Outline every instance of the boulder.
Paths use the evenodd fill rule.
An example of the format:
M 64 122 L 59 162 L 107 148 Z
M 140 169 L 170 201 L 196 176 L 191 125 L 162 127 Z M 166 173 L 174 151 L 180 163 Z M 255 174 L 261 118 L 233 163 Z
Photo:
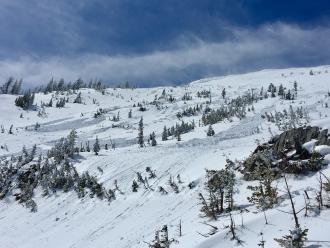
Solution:
M 302 127 L 289 130 L 284 132 L 279 135 L 274 137 L 267 143 L 258 146 L 248 159 L 244 161 L 241 170 L 240 169 L 246 180 L 254 180 L 259 178 L 257 173 L 260 169 L 268 167 L 272 169 L 275 173 L 279 172 L 299 174 L 305 173 L 311 171 L 318 171 L 322 166 L 323 157 L 324 153 L 330 152 L 330 148 L 326 145 L 329 143 L 328 136 L 328 129 L 321 130 L 320 128 L 308 126 L 304 128 Z M 321 148 L 314 153 L 314 146 Z
M 318 140 L 317 145 L 325 145 L 329 142 L 328 139 L 328 130 L 326 129 L 321 131 L 319 127 L 313 127 L 309 126 L 307 127 L 303 127 L 292 129 L 282 133 L 273 140 L 274 144 L 273 146 L 273 150 L 276 155 L 279 155 L 287 150 L 292 148 L 297 147 L 297 143 L 301 145 L 306 143 L 314 139 Z

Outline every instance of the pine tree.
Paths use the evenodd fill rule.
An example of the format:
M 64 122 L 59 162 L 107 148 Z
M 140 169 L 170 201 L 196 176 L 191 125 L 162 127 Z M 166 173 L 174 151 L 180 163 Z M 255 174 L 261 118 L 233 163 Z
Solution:
M 22 80 L 16 81 L 18 80 L 16 80 L 12 87 L 11 92 L 9 92 L 13 95 L 17 95 L 20 94 L 21 90 L 22 82 Z
M 90 149 L 89 142 L 90 141 L 86 142 L 86 151 L 89 152 L 90 152 Z
M 135 180 L 133 180 L 132 187 L 132 192 L 137 192 L 139 187 L 139 186 Z
M 201 211 L 207 216 L 216 219 L 217 214 L 223 213 L 225 209 L 224 203 L 227 203 L 227 210 L 229 211 L 233 210 L 233 202 L 234 186 L 236 181 L 234 172 L 229 168 L 219 170 L 207 170 L 206 175 L 207 181 L 205 185 L 209 198 L 207 199 L 200 193 L 200 198 L 202 205 Z
M 14 81 L 14 78 L 12 77 L 10 77 L 4 84 L 0 89 L 1 90 L 0 93 L 3 94 L 10 94 L 10 90 Z
M 75 129 L 73 129 L 70 133 L 67 138 L 68 138 L 68 155 L 72 157 L 75 151 L 75 147 L 76 139 L 78 138 L 77 133 Z
M 140 147 L 144 147 L 144 143 L 143 130 L 144 126 L 143 125 L 143 118 L 142 116 L 139 122 L 139 126 L 138 131 L 139 131 L 138 136 L 138 143 Z
M 215 132 L 213 129 L 211 124 L 210 124 L 207 132 L 207 136 L 214 136 Z
M 291 90 L 289 90 L 285 97 L 286 100 L 292 100 L 292 95 L 290 91 Z
M 25 162 L 27 163 L 31 162 L 34 158 L 36 154 L 37 148 L 36 144 L 34 144 L 30 153 L 28 156 L 28 159 L 27 157 Z
M 253 191 L 252 196 L 247 198 L 249 202 L 256 204 L 256 207 L 261 210 L 264 211 L 267 209 L 271 208 L 276 204 L 278 200 L 277 195 L 277 189 L 273 187 L 272 188 L 272 183 L 275 179 L 275 176 L 273 171 L 269 168 L 265 167 L 261 168 L 258 168 L 260 169 L 255 171 L 256 178 L 259 178 L 259 185 L 257 186 L 248 186 L 247 188 Z
M 94 155 L 98 155 L 99 150 L 100 152 L 100 147 L 98 138 L 97 136 L 95 142 L 93 146 L 93 152 L 96 154 Z
M 226 91 L 224 87 L 222 91 L 222 98 L 224 99 L 226 95 Z
M 13 130 L 13 125 L 11 125 L 8 133 L 11 134 L 13 134 L 12 128 Z
M 53 102 L 52 98 L 53 100 L 52 96 L 48 104 L 47 105 L 48 107 L 52 107 L 53 106 Z
M 132 118 L 132 110 L 130 109 L 128 113 L 128 118 Z
M 283 97 L 284 95 L 284 88 L 282 84 L 279 86 L 278 95 L 279 96 Z
M 234 207 L 234 197 L 233 199 L 234 192 L 234 188 L 236 181 L 235 177 L 235 173 L 232 171 L 228 169 L 226 169 L 226 181 L 227 181 L 225 189 L 225 200 L 227 204 L 227 209 L 228 211 L 232 211 Z
M 162 141 L 166 141 L 168 138 L 168 132 L 166 126 L 164 126 L 164 129 L 162 135 Z
M 74 103 L 82 104 L 80 103 L 82 103 L 81 92 L 79 92 L 75 100 L 74 99 Z
M 30 93 L 30 90 L 23 95 L 24 96 L 19 96 L 15 101 L 15 105 L 22 108 L 26 110 L 27 109 L 31 108 L 33 106 L 35 94 L 34 93 Z
M 181 131 L 178 130 L 177 133 L 177 141 L 179 141 L 180 143 L 181 139 Z
M 66 102 L 65 98 L 60 98 L 56 103 L 56 107 L 59 108 L 63 108 L 64 107 Z
M 151 144 L 152 146 L 156 146 L 157 144 L 156 137 L 155 139 L 155 134 L 154 131 L 151 135 Z

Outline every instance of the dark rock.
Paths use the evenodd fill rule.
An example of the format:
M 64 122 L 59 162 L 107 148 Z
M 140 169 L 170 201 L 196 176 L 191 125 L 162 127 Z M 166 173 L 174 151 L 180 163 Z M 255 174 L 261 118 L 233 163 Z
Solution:
M 330 139 L 328 139 L 326 143 L 326 145 L 330 146 Z
M 317 141 L 316 145 L 326 145 L 328 141 L 328 129 L 323 129 L 325 130 L 322 130 L 319 134 L 317 138 L 318 142 Z
M 254 180 L 258 179 L 258 171 L 264 167 L 271 168 L 274 172 L 278 174 L 281 172 L 287 173 L 302 174 L 311 171 L 316 171 L 322 168 L 323 158 L 320 154 L 310 154 L 307 150 L 303 148 L 303 144 L 312 140 L 313 139 L 318 139 L 316 145 L 324 145 L 329 143 L 328 136 L 328 129 L 322 130 L 320 128 L 308 126 L 309 127 L 302 128 L 304 127 L 292 129 L 274 137 L 267 143 L 258 145 L 250 157 L 245 160 L 241 169 L 240 170 L 246 180 Z
M 322 145 L 327 143 L 328 135 L 328 131 L 327 129 L 320 131 L 320 129 L 321 128 L 308 126 L 309 127 L 303 128 L 303 127 L 292 129 L 288 131 L 284 132 L 275 139 L 274 143 L 273 150 L 276 155 L 278 155 L 284 152 L 289 149 L 294 148 L 295 148 L 298 143 L 302 145 L 303 144 L 312 140 L 313 139 L 317 139 L 318 141 L 317 145 Z

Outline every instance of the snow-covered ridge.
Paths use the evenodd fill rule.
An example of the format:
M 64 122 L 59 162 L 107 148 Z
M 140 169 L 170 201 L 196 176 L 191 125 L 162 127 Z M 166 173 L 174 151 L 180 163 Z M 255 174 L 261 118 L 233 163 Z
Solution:
M 100 141 L 101 149 L 98 157 L 91 152 L 80 152 L 80 156 L 71 161 L 79 173 L 87 171 L 98 179 L 107 188 L 113 188 L 115 179 L 124 194 L 118 194 L 114 202 L 86 197 L 80 200 L 74 192 L 64 193 L 59 192 L 46 198 L 41 196 L 41 190 L 36 192 L 34 198 L 38 206 L 38 211 L 33 213 L 10 197 L 0 201 L 0 247 L 10 248 L 19 247 L 109 247 L 113 248 L 148 247 L 146 243 L 153 240 L 155 231 L 161 229 L 163 225 L 168 225 L 169 235 L 177 240 L 171 247 L 234 247 L 238 246 L 225 234 L 229 231 L 223 227 L 230 222 L 227 214 L 212 222 L 200 216 L 200 204 L 198 194 L 204 190 L 205 169 L 223 169 L 227 159 L 240 160 L 247 158 L 257 144 L 268 141 L 272 136 L 281 132 L 276 124 L 264 118 L 265 112 L 272 113 L 302 107 L 308 111 L 308 124 L 326 129 L 330 128 L 330 109 L 325 106 L 330 103 L 330 65 L 310 68 L 294 68 L 275 70 L 266 70 L 246 74 L 202 79 L 183 86 L 129 89 L 109 88 L 102 93 L 93 89 L 81 89 L 73 94 L 49 94 L 37 93 L 34 101 L 39 107 L 38 111 L 25 111 L 14 105 L 16 96 L 8 95 L 0 95 L 0 123 L 5 131 L 0 134 L 0 156 L 4 158 L 21 152 L 23 146 L 30 150 L 35 143 L 39 152 L 44 154 L 62 137 L 66 137 L 72 129 L 76 129 L 78 137 L 77 146 L 94 143 L 97 136 Z M 246 117 L 240 120 L 236 117 L 212 125 L 216 135 L 210 137 L 206 135 L 208 128 L 201 123 L 202 112 L 192 116 L 181 118 L 188 123 L 195 122 L 195 130 L 181 135 L 181 141 L 171 137 L 166 141 L 162 141 L 162 134 L 164 126 L 168 128 L 182 122 L 177 117 L 177 113 L 201 103 L 215 110 L 226 103 L 222 93 L 225 88 L 227 101 L 253 91 L 258 95 L 262 87 L 266 91 L 271 83 L 277 87 L 281 84 L 288 89 L 292 89 L 297 82 L 297 97 L 294 101 L 281 99 L 277 96 L 261 100 L 253 104 L 253 110 L 247 111 Z M 247 205 L 248 212 L 243 215 L 244 228 L 239 228 L 238 234 L 246 247 L 257 247 L 261 231 L 266 242 L 265 247 L 278 247 L 274 239 L 287 234 L 293 223 L 290 216 L 280 211 L 291 211 L 287 198 L 275 209 L 267 210 L 267 216 L 270 224 L 265 226 L 263 214 L 256 211 L 255 206 L 250 206 L 246 198 L 251 192 L 245 188 L 254 183 L 243 181 L 238 173 L 239 180 L 234 197 L 236 205 Z M 309 228 L 308 239 L 328 241 L 327 231 L 330 227 L 330 210 L 323 210 L 319 215 L 307 218 L 300 214 L 300 220 L 303 227 Z M 298 209 L 304 206 L 303 191 L 307 190 L 312 197 L 318 187 L 317 174 L 303 177 L 287 177 Z M 157 177 L 148 181 L 154 190 L 144 189 L 141 185 L 138 192 L 132 192 L 132 182 L 136 177 L 136 172 L 141 172 L 143 176 L 147 176 L 146 167 L 154 169 Z M 143 116 L 145 137 L 155 131 L 157 143 L 155 147 L 147 144 L 143 149 L 137 146 L 138 123 Z M 64 97 L 69 99 L 64 108 L 46 107 L 43 116 L 38 116 L 41 104 L 49 102 L 53 95 L 54 100 Z M 180 175 L 179 193 L 175 193 L 168 182 L 170 177 L 175 179 Z M 197 91 L 211 91 L 211 103 L 207 104 L 210 98 L 197 98 Z M 330 161 L 329 148 L 308 146 L 325 154 L 326 161 Z M 207 235 L 211 228 L 203 222 L 219 227 L 215 235 Z M 233 211 L 233 217 L 238 227 L 241 222 L 241 214 Z M 161 97 L 165 89 L 166 97 L 171 96 L 177 100 L 172 103 Z M 83 104 L 72 103 L 80 91 Z M 93 117 L 100 108 L 108 110 L 98 118 Z M 284 189 L 283 179 L 279 179 L 276 184 L 280 190 Z M 178 236 L 177 227 L 181 219 L 182 225 L 182 236 Z M 316 243 L 311 244 L 321 247 L 330 247 L 328 242 Z M 105 145 L 115 144 L 116 149 L 104 150 Z M 158 191 L 160 185 L 169 193 L 165 195 Z M 181 100 L 185 94 L 191 95 L 192 100 Z M 146 107 L 147 111 L 139 111 L 138 103 Z M 330 177 L 330 170 L 326 167 L 322 172 Z M 196 187 L 191 189 L 187 186 L 191 182 L 196 182 Z M 13 134 L 7 133 L 13 124 Z M 149 104 L 157 98 L 157 105 Z M 112 119 L 119 114 L 119 122 Z M 132 109 L 132 118 L 127 117 Z M 282 190 L 280 194 L 285 197 L 286 193 Z M 36 122 L 41 126 L 35 130 Z

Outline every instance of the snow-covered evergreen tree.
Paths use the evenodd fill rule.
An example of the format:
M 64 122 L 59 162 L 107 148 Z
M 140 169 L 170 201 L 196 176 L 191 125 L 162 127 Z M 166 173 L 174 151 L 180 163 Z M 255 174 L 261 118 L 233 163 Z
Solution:
M 80 91 L 74 101 L 74 103 L 76 103 L 81 104 L 82 102 L 81 92 Z
M 143 131 L 144 127 L 143 124 L 143 118 L 142 116 L 139 122 L 138 131 L 138 143 L 140 147 L 144 147 L 144 140 Z
M 164 129 L 162 135 L 162 141 L 166 141 L 168 138 L 168 132 L 166 126 L 164 126 Z
M 151 144 L 152 146 L 156 146 L 157 145 L 156 136 L 154 132 L 151 134 Z
M 93 146 L 93 152 L 96 154 L 94 155 L 98 155 L 99 151 L 100 151 L 100 147 L 98 138 L 97 136 L 95 142 Z
M 207 135 L 208 136 L 214 136 L 215 132 L 213 129 L 211 123 L 208 128 Z
M 226 89 L 224 87 L 221 94 L 223 99 L 226 97 Z

